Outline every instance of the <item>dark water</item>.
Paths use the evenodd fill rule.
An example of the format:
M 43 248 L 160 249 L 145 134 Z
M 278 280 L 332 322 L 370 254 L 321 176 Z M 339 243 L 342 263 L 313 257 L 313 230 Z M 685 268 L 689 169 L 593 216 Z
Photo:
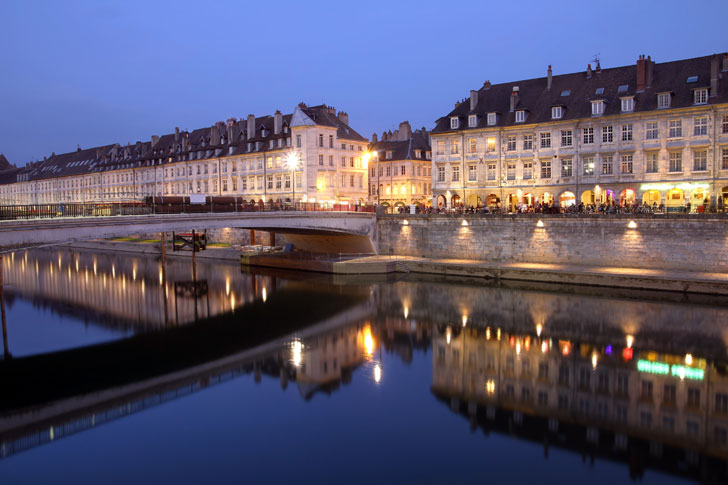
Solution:
M 9 354 L 0 364 L 0 483 L 423 482 L 661 483 L 725 482 L 728 452 L 727 301 L 716 298 L 600 289 L 527 285 L 488 285 L 482 280 L 449 280 L 437 277 L 363 278 L 258 271 L 251 275 L 234 264 L 199 262 L 194 280 L 189 260 L 170 259 L 164 272 L 157 258 L 37 250 L 4 258 L 5 302 Z

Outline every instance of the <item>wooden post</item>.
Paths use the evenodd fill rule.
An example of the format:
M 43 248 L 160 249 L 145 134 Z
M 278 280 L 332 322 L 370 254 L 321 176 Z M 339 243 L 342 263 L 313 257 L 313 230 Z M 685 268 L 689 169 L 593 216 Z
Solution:
M 269 245 L 272 247 L 276 245 L 275 242 L 275 237 L 276 233 L 272 231 L 270 231 L 269 234 Z
M 4 300 L 3 283 L 3 258 L 0 254 L 0 309 L 2 324 L 3 343 L 4 353 L 4 358 L 7 359 L 11 357 L 9 350 L 9 346 L 8 342 L 6 316 Z
M 252 246 L 256 245 L 256 235 L 255 230 L 250 229 L 250 245 Z

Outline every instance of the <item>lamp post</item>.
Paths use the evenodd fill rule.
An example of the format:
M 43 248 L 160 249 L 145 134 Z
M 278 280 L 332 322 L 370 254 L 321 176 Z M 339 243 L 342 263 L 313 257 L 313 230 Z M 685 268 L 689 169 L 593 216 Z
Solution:
M 371 159 L 373 154 L 368 151 L 363 154 L 362 159 L 362 165 L 365 170 L 365 173 L 367 173 L 367 177 L 368 179 L 369 166 L 369 162 Z M 369 185 L 368 184 L 367 191 L 367 199 L 369 199 L 370 193 L 369 189 Z
M 292 198 L 292 202 L 295 210 L 296 205 L 295 196 L 295 170 L 298 170 L 300 160 L 298 154 L 294 151 L 287 156 L 286 163 L 287 168 L 291 171 L 292 176 L 291 178 Z

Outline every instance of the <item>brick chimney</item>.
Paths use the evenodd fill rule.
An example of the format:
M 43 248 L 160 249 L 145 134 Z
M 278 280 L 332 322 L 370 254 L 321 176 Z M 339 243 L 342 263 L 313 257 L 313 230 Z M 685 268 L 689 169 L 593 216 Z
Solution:
M 231 144 L 235 142 L 236 135 L 235 131 L 235 126 L 237 122 L 236 118 L 230 118 L 226 121 L 227 129 L 227 133 L 228 143 Z
M 470 93 L 470 111 L 474 111 L 478 103 L 478 91 L 476 90 L 471 90 Z
M 715 54 L 711 60 L 711 81 L 709 97 L 713 97 L 717 96 L 718 90 L 719 63 L 719 54 Z
M 399 128 L 397 131 L 397 141 L 406 141 L 410 139 L 412 134 L 411 126 L 408 121 L 404 121 L 399 124 Z
M 274 114 L 274 134 L 276 135 L 280 134 L 282 130 L 282 126 L 283 118 L 281 113 L 280 110 L 276 110 Z
M 378 143 L 378 137 L 376 133 L 373 133 L 371 139 L 371 143 L 374 144 Z
M 346 125 L 349 126 L 349 117 L 348 113 L 341 111 L 339 112 L 338 112 L 337 116 L 340 121 Z
M 591 79 L 592 75 L 592 68 L 590 63 L 589 62 L 586 73 L 586 77 L 587 79 Z
M 247 139 L 251 139 L 255 137 L 256 131 L 256 124 L 255 117 L 253 114 L 249 114 L 247 118 Z
M 548 66 L 547 75 L 547 88 L 550 92 L 552 85 L 552 66 L 550 65 Z
M 481 89 L 487 90 L 491 88 L 491 82 L 488 80 L 486 80 L 483 85 L 483 88 Z
M 722 70 L 722 72 L 728 72 L 728 53 L 727 53 L 723 55 Z
M 646 83 L 647 85 L 646 70 L 646 64 L 644 55 L 640 55 L 637 61 L 636 66 L 636 71 L 637 75 L 636 82 L 636 92 L 640 93 L 645 91 Z
M 151 148 L 154 148 L 158 143 L 160 138 L 156 135 L 152 135 L 151 140 Z
M 178 142 L 179 140 L 179 136 L 180 130 L 179 132 L 179 127 L 175 127 L 175 142 Z
M 510 112 L 513 112 L 518 104 L 519 97 L 518 93 L 519 91 L 519 87 L 517 86 L 513 86 L 512 91 L 512 93 L 510 97 Z
M 648 88 L 652 86 L 653 78 L 653 71 L 654 63 L 655 62 L 651 61 L 651 56 L 647 55 L 646 65 L 647 69 L 646 78 L 646 84 Z

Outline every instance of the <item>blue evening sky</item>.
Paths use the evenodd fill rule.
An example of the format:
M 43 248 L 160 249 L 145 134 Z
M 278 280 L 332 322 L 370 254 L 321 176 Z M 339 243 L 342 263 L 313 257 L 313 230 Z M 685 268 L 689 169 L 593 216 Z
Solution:
M 545 76 L 547 65 L 552 63 L 555 74 L 583 70 L 598 52 L 604 68 L 632 64 L 643 52 L 658 62 L 707 55 L 728 50 L 725 21 L 728 16 L 728 1 L 685 1 L 536 2 L 438 1 L 214 1 L 62 1 L 0 0 L 0 152 L 17 164 L 77 148 L 148 140 L 152 134 L 173 133 L 175 126 L 190 130 L 232 117 L 272 114 L 277 108 L 288 114 L 300 100 L 310 105 L 325 103 L 349 113 L 351 126 L 365 136 L 395 128 L 401 120 L 409 120 L 413 127 L 432 128 L 436 119 L 448 113 L 454 104 L 487 79 L 494 83 Z

